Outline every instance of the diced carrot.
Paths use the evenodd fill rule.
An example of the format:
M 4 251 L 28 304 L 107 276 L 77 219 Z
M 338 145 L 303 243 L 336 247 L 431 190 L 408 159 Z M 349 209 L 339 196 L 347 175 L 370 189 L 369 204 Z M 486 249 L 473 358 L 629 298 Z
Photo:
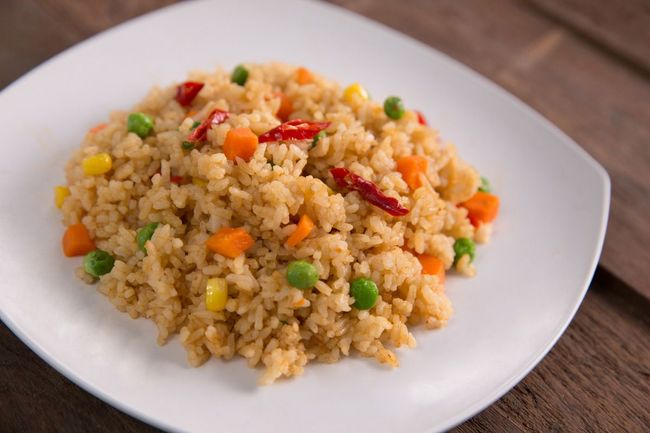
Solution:
M 281 103 L 276 115 L 282 122 L 286 122 L 293 111 L 293 104 L 290 98 L 283 93 L 280 93 Z
M 206 241 L 206 245 L 209 250 L 229 258 L 236 258 L 254 245 L 254 241 L 244 228 L 238 228 L 222 227 Z
M 489 223 L 495 219 L 498 213 L 499 207 L 499 200 L 498 196 L 485 192 L 479 191 L 468 200 L 460 204 L 460 205 L 468 210 L 468 217 L 473 226 L 477 227 L 483 223 Z
M 429 275 L 437 275 L 441 283 L 444 283 L 445 279 L 445 271 L 443 262 L 435 256 L 425 254 L 417 255 L 417 257 L 422 267 L 422 273 Z
M 108 125 L 105 123 L 100 123 L 89 129 L 89 132 L 92 133 L 96 133 L 100 131 L 106 127 Z
M 414 190 L 423 185 L 419 175 L 426 173 L 428 162 L 426 158 L 421 156 L 417 156 L 408 156 L 400 158 L 396 161 L 398 170 L 409 187 Z
M 233 161 L 238 157 L 248 162 L 253 156 L 258 145 L 258 137 L 248 128 L 235 128 L 228 131 L 223 146 L 224 153 L 229 160 Z
M 96 249 L 94 242 L 93 242 L 87 229 L 82 223 L 72 225 L 67 228 L 62 239 L 62 244 L 64 255 L 68 257 L 79 256 L 84 255 Z
M 298 308 L 302 307 L 306 304 L 306 300 L 303 298 L 301 298 L 301 299 L 295 302 L 294 302 L 293 306 L 296 308 Z
M 309 69 L 302 67 L 301 67 L 296 70 L 296 80 L 298 84 L 303 85 L 308 84 L 312 82 L 314 78 L 313 75 Z
M 314 227 L 314 223 L 310 217 L 306 214 L 301 216 L 301 217 L 296 228 L 286 241 L 286 245 L 289 247 L 294 247 L 304 239 L 307 237 Z

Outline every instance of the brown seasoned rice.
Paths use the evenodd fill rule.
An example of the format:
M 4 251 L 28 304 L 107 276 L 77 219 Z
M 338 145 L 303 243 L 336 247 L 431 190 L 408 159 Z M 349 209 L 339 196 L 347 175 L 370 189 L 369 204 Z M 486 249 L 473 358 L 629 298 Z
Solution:
M 295 67 L 275 64 L 246 65 L 250 75 L 244 87 L 231 83 L 228 71 L 192 72 L 188 79 L 206 83 L 192 104 L 193 115 L 175 101 L 176 86 L 154 89 L 133 109 L 155 117 L 154 133 L 145 139 L 126 131 L 127 112 L 113 112 L 105 128 L 88 134 L 65 168 L 70 194 L 62 205 L 64 225 L 83 222 L 98 246 L 117 258 L 111 272 L 100 277 L 97 288 L 120 310 L 134 318 L 145 317 L 156 323 L 160 345 L 177 333 L 187 352 L 190 365 L 199 366 L 212 356 L 227 359 L 242 355 L 251 367 L 263 365 L 262 385 L 281 377 L 300 375 L 308 361 L 334 362 L 354 352 L 394 367 L 399 364 L 393 349 L 417 344 L 408 327 L 422 323 L 428 329 L 445 326 L 453 311 L 438 276 L 424 274 L 415 253 L 436 255 L 448 270 L 454 265 L 454 239 L 464 237 L 487 243 L 491 229 L 487 224 L 476 230 L 467 218 L 467 210 L 456 205 L 474 195 L 480 183 L 478 173 L 459 158 L 453 145 L 443 143 L 435 130 L 420 124 L 413 110 L 396 122 L 387 117 L 380 103 L 370 100 L 344 101 L 339 85 L 317 75 L 311 84 L 300 85 L 294 80 Z M 221 149 L 230 128 L 247 127 L 259 135 L 281 123 L 274 115 L 279 107 L 278 90 L 293 100 L 292 118 L 330 121 L 327 135 L 311 150 L 300 143 L 261 143 L 250 162 L 231 163 Z M 377 183 L 386 194 L 398 198 L 411 212 L 402 218 L 393 217 L 364 201 L 357 192 L 340 192 L 327 170 L 339 165 Z M 223 226 L 244 227 L 255 241 L 254 247 L 233 260 L 206 250 L 205 240 Z M 215 107 L 231 112 L 230 119 L 208 131 L 208 143 L 190 151 L 181 149 L 194 121 L 204 119 Z M 414 154 L 426 156 L 430 162 L 424 185 L 412 192 L 395 168 L 395 158 Z M 289 260 L 305 259 L 315 264 L 321 279 L 310 292 L 293 288 L 286 282 L 285 271 Z M 371 310 L 357 310 L 349 293 L 349 281 L 359 277 L 370 277 L 381 290 L 377 303 Z M 205 282 L 212 277 L 224 277 L 228 283 L 229 297 L 224 311 L 215 312 L 205 309 Z M 105 175 L 87 176 L 80 166 L 83 158 L 105 151 L 113 157 L 113 169 Z M 293 250 L 284 244 L 296 226 L 294 216 L 306 213 L 313 219 L 316 229 Z M 149 222 L 161 222 L 143 254 L 136 243 L 136 231 Z M 467 255 L 457 260 L 457 270 L 471 276 L 475 271 Z M 170 182 L 171 175 L 200 180 L 181 185 Z M 80 269 L 79 277 L 92 283 L 92 279 Z

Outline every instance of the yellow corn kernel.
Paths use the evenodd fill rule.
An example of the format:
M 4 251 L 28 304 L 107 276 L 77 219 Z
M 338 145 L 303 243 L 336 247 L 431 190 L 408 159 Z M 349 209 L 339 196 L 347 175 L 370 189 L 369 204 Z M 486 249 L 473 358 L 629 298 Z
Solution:
M 208 182 L 205 180 L 200 178 L 194 177 L 192 179 L 192 183 L 197 186 L 201 187 L 205 187 L 206 186 Z
M 207 310 L 215 312 L 223 310 L 225 308 L 228 298 L 228 289 L 226 280 L 222 278 L 212 278 L 207 280 L 205 301 Z
M 66 197 L 70 195 L 70 191 L 68 187 L 64 186 L 56 186 L 54 189 L 55 204 L 57 208 L 61 209 L 63 204 Z
M 351 103 L 358 99 L 367 100 L 369 96 L 366 90 L 358 83 L 354 83 L 345 88 L 343 92 L 343 98 L 346 102 Z
M 105 173 L 111 170 L 112 166 L 112 160 L 111 156 L 107 153 L 100 153 L 95 155 L 87 157 L 82 162 L 82 167 L 86 175 L 100 175 Z

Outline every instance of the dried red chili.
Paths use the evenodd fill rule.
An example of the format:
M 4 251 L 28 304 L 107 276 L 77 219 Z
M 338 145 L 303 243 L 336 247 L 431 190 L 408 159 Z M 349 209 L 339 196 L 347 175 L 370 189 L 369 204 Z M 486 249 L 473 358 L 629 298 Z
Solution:
M 359 192 L 364 199 L 373 205 L 383 210 L 393 216 L 403 216 L 409 213 L 408 209 L 402 206 L 396 198 L 387 196 L 380 190 L 376 184 L 352 172 L 346 168 L 336 167 L 329 170 L 338 186 L 342 188 Z
M 427 122 L 423 114 L 419 111 L 415 111 L 416 114 L 418 119 L 419 124 L 426 126 L 427 124 Z
M 184 176 L 171 176 L 170 178 L 170 182 L 176 184 L 181 185 L 185 183 L 185 179 Z
M 194 143 L 206 140 L 207 132 L 213 125 L 217 125 L 222 123 L 229 118 L 229 112 L 218 109 L 215 109 L 208 115 L 206 119 L 202 121 L 200 125 L 193 130 L 188 137 L 187 141 Z
M 199 92 L 204 86 L 205 83 L 188 81 L 181 84 L 177 87 L 177 92 L 175 98 L 181 106 L 187 106 L 191 104 L 191 103 Z
M 291 140 L 307 140 L 312 138 L 321 131 L 329 127 L 330 122 L 318 122 L 299 119 L 295 119 L 283 123 L 259 136 L 259 143 L 263 143 L 272 141 Z
M 185 177 L 183 176 L 177 176 L 171 175 L 170 178 L 170 182 L 176 184 L 181 185 L 187 183 Z M 154 174 L 152 177 L 156 175 L 161 175 L 161 169 L 159 168 Z

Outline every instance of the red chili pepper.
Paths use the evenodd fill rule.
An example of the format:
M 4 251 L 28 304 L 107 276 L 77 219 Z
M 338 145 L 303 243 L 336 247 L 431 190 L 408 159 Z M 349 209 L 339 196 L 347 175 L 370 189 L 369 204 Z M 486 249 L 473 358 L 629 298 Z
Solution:
M 208 115 L 206 119 L 202 121 L 200 125 L 194 129 L 188 137 L 188 141 L 194 143 L 206 140 L 207 132 L 213 125 L 217 125 L 222 123 L 229 118 L 229 113 L 225 111 L 219 109 L 215 109 Z
M 387 196 L 380 190 L 376 184 L 360 176 L 353 173 L 349 170 L 345 168 L 337 167 L 329 170 L 339 187 L 359 192 L 364 199 L 373 205 L 383 210 L 393 216 L 403 216 L 409 213 L 408 209 L 402 206 L 396 198 Z
M 171 176 L 170 178 L 170 182 L 176 184 L 180 185 L 184 183 L 185 183 L 185 178 L 182 176 Z
M 171 175 L 170 178 L 170 182 L 176 184 L 181 185 L 185 183 L 186 183 L 185 177 L 183 176 L 177 176 Z M 159 168 L 154 174 L 152 177 L 156 175 L 156 174 L 160 175 L 161 173 L 161 169 Z
M 417 115 L 418 121 L 420 124 L 425 126 L 428 125 L 428 124 L 423 114 L 419 111 L 415 111 L 416 115 Z
M 283 123 L 259 136 L 259 143 L 263 143 L 272 141 L 291 140 L 307 140 L 312 138 L 321 131 L 329 127 L 330 122 L 318 122 L 299 119 L 295 119 Z
M 193 100 L 199 92 L 204 86 L 204 83 L 188 81 L 181 84 L 177 87 L 177 92 L 175 98 L 181 106 L 186 106 L 190 105 Z

